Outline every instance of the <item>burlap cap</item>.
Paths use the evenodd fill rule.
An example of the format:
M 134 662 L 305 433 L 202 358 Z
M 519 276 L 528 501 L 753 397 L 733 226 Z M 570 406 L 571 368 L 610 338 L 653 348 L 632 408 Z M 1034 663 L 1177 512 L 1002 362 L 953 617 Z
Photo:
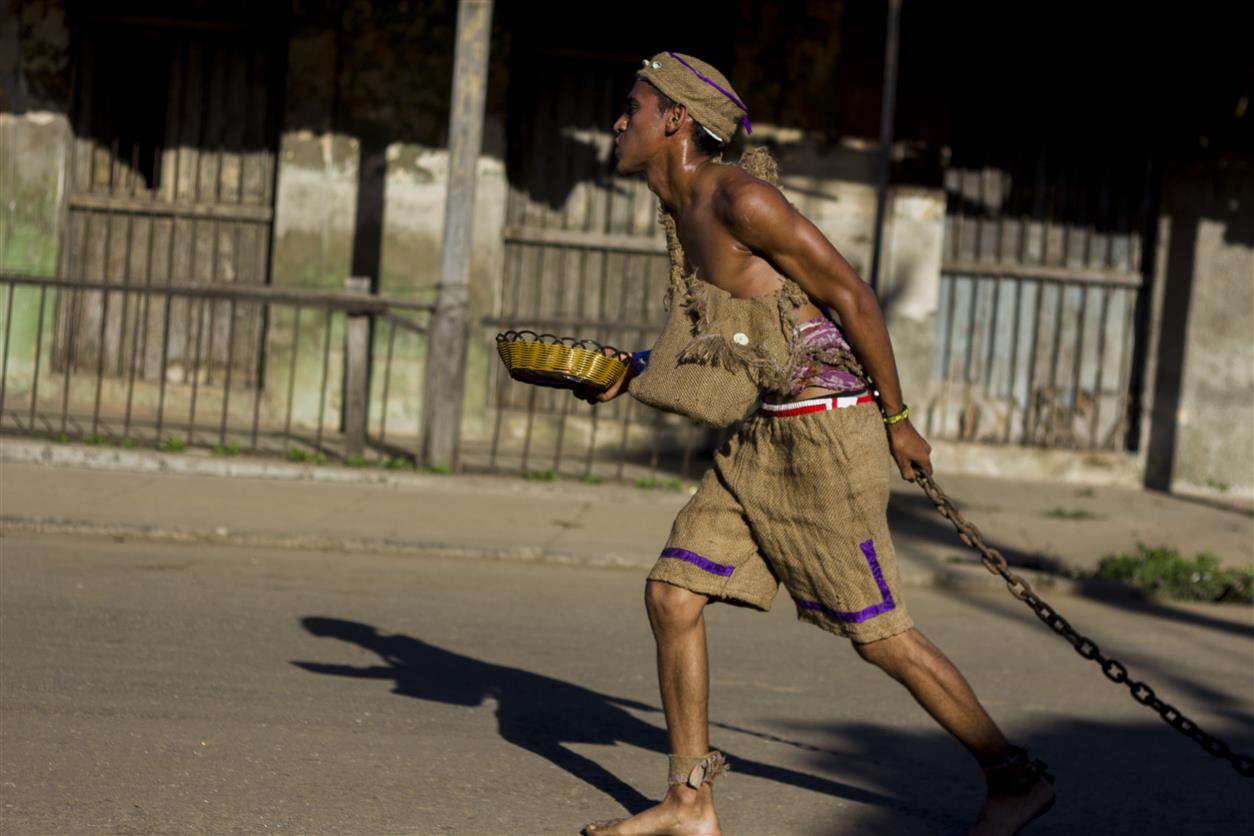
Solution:
M 748 134 L 752 129 L 747 117 L 747 110 L 725 76 L 712 66 L 691 56 L 668 52 L 663 52 L 645 60 L 637 76 L 648 81 L 673 100 L 686 106 L 693 119 L 709 130 L 722 142 L 730 141 L 738 125 L 743 124 Z

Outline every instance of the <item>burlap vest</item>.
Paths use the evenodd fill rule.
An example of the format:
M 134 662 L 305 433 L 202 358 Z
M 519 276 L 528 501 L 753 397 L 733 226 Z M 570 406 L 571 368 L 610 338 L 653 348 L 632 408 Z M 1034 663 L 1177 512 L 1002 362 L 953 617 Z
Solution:
M 810 301 L 802 289 L 790 279 L 776 292 L 751 298 L 736 298 L 685 270 L 686 263 L 672 216 L 659 210 L 659 220 L 666 232 L 671 266 L 667 320 L 651 352 L 647 369 L 628 384 L 630 393 L 644 403 L 716 427 L 730 426 L 753 413 L 762 394 L 787 394 L 797 360 L 798 343 L 794 328 L 794 310 Z M 773 183 L 778 179 L 774 162 L 763 148 L 743 154 L 739 165 L 755 176 Z

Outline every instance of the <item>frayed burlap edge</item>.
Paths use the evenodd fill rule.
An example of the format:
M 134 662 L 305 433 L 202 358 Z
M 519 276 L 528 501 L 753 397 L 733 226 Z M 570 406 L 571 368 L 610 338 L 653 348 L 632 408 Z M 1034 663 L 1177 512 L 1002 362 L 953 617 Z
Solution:
M 787 340 L 788 350 L 783 365 L 762 346 L 745 347 L 731 342 L 718 332 L 710 314 L 709 285 L 698 277 L 695 270 L 688 270 L 686 256 L 678 237 L 675 219 L 659 205 L 658 220 L 665 233 L 670 264 L 670 285 L 666 302 L 667 309 L 677 303 L 683 306 L 691 322 L 694 339 L 678 355 L 679 362 L 730 368 L 742 367 L 751 374 L 763 392 L 787 395 L 791 391 L 795 371 L 803 364 L 816 361 L 853 373 L 865 380 L 866 376 L 860 364 L 850 351 L 831 350 L 808 354 L 795 330 L 794 311 L 812 300 L 796 282 L 785 276 L 784 286 L 774 293 L 777 299 L 781 328 Z M 747 173 L 772 185 L 778 185 L 778 164 L 767 149 L 759 147 L 743 152 L 738 164 Z

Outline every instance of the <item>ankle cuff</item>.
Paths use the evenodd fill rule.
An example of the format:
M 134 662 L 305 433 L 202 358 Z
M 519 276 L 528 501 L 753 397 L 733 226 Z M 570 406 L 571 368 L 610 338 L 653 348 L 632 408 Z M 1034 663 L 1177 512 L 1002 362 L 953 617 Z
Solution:
M 730 766 L 721 752 L 712 751 L 703 756 L 691 757 L 671 755 L 669 761 L 668 783 L 670 786 L 685 785 L 697 790 L 704 784 L 712 783 L 717 776 L 729 770 Z

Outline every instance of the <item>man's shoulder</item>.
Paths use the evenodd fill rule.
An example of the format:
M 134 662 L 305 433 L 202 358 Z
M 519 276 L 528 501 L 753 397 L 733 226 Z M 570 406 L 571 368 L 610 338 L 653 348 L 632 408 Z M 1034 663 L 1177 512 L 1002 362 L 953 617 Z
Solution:
M 782 210 L 789 205 L 777 187 L 755 176 L 735 165 L 724 165 L 719 167 L 713 194 L 716 210 L 720 216 L 733 223 L 746 217 Z

